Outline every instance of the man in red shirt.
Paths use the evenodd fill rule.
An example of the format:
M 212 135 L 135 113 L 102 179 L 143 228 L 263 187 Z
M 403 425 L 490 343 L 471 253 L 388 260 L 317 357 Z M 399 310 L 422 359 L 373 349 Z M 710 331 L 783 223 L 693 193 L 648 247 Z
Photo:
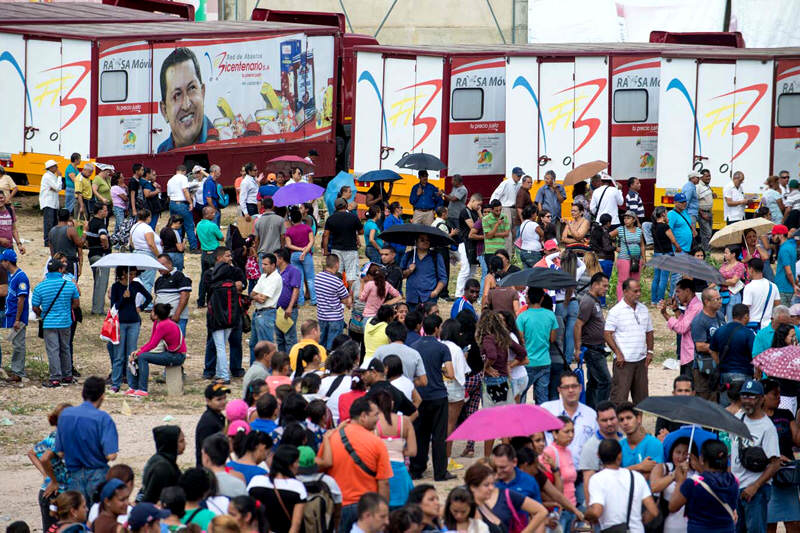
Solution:
M 350 422 L 338 429 L 326 433 L 318 454 L 320 460 L 319 467 L 333 477 L 342 490 L 342 509 L 339 532 L 349 532 L 358 517 L 357 504 L 362 495 L 369 492 L 376 492 L 389 501 L 389 480 L 393 474 L 386 446 L 374 433 L 379 414 L 378 405 L 363 396 L 355 400 L 349 410 Z

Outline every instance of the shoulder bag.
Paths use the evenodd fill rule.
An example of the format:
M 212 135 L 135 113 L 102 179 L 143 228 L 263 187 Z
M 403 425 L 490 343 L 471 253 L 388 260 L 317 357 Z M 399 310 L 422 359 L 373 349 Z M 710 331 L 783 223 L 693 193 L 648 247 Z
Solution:
M 690 477 L 695 483 L 699 485 L 719 503 L 726 511 L 734 522 L 736 522 L 736 517 L 732 508 L 726 503 L 721 500 L 713 491 L 700 477 L 695 475 Z
M 751 329 L 757 333 L 761 328 L 761 324 L 766 313 L 766 310 L 770 301 L 772 290 L 773 283 L 769 281 L 769 288 L 767 298 L 765 301 L 761 316 L 757 322 L 748 322 L 747 327 Z
M 521 250 L 522 250 L 522 236 L 525 226 L 526 228 L 526 223 L 530 223 L 530 220 L 525 220 L 522 224 L 519 231 L 519 234 L 513 243 L 515 247 Z
M 606 184 L 606 187 L 602 193 L 601 193 L 596 209 L 594 213 L 589 213 L 591 214 L 593 219 L 598 219 L 599 217 L 597 216 L 601 207 L 603 198 L 606 192 L 609 190 L 610 186 Z
M 509 533 L 520 533 L 524 530 L 527 525 L 527 521 L 526 521 L 519 515 L 514 507 L 513 503 L 510 496 L 509 489 L 505 489 L 504 492 L 507 505 L 511 513 L 512 517 L 511 523 L 509 526 Z
M 800 461 L 791 461 L 786 463 L 778 470 L 773 478 L 773 483 L 777 486 L 786 488 L 800 485 Z
M 362 470 L 371 477 L 376 477 L 377 473 L 366 465 L 356 452 L 346 435 L 343 426 L 339 430 L 339 434 L 343 445 L 353 461 Z
M 628 254 L 630 263 L 629 273 L 638 273 L 640 270 L 640 263 L 641 255 L 637 257 L 633 257 L 630 251 L 627 239 L 627 232 L 624 226 L 620 228 L 622 232 L 623 241 Z
M 601 530 L 601 533 L 627 533 L 630 531 L 629 526 L 631 512 L 633 499 L 634 485 L 635 481 L 633 471 L 629 471 L 630 477 L 630 484 L 627 509 L 626 519 L 625 523 L 617 524 Z
M 57 300 L 66 284 L 67 280 L 64 280 L 61 286 L 56 294 L 54 299 L 50 303 L 47 309 L 40 318 L 38 322 L 38 337 L 44 339 L 43 324 L 46 317 L 49 313 L 53 306 Z
M 740 464 L 747 470 L 756 473 L 760 473 L 765 471 L 769 463 L 769 459 L 761 446 L 744 446 L 742 437 L 738 437 L 738 452 Z M 740 418 L 744 424 L 745 413 L 744 412 Z

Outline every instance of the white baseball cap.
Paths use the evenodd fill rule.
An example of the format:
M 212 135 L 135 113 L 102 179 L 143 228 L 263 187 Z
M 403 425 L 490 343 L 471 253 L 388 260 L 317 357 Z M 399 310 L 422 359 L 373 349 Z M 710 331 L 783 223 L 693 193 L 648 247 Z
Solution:
M 688 178 L 701 178 L 702 176 L 702 174 L 698 172 L 694 171 L 693 171 L 688 174 Z
M 97 169 L 101 171 L 107 171 L 105 170 L 111 171 L 115 171 L 115 167 L 114 166 L 109 164 L 97 163 L 96 165 Z
M 195 165 L 192 169 L 192 173 L 203 172 L 207 171 L 206 170 L 205 168 L 199 165 Z
M 45 164 L 45 169 L 48 169 L 54 166 L 57 166 L 57 162 L 55 160 L 49 159 Z

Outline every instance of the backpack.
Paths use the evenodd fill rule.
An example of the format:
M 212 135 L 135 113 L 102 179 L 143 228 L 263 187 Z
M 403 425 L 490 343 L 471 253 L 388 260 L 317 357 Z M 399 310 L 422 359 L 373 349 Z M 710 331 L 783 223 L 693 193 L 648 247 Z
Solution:
M 136 218 L 130 217 L 124 219 L 121 224 L 118 224 L 111 236 L 111 246 L 128 249 L 130 244 L 130 237 L 131 231 L 136 222 Z
M 217 196 L 218 196 L 217 200 L 221 208 L 228 207 L 230 200 L 229 194 L 225 193 L 223 186 L 221 184 L 217 184 Z
M 303 482 L 307 492 L 308 496 L 303 512 L 303 526 L 306 533 L 333 533 L 333 512 L 335 505 L 332 494 L 329 487 L 323 480 L 324 474 L 319 474 L 317 478 L 310 481 Z
M 208 327 L 213 331 L 231 328 L 237 323 L 242 313 L 239 298 L 239 294 L 235 282 L 231 279 L 225 279 L 215 282 L 209 287 L 208 312 Z
M 142 180 L 138 180 L 138 187 L 136 191 L 136 198 L 135 203 L 137 211 L 139 210 L 148 209 L 149 207 L 146 200 L 144 196 L 144 188 L 142 185 Z

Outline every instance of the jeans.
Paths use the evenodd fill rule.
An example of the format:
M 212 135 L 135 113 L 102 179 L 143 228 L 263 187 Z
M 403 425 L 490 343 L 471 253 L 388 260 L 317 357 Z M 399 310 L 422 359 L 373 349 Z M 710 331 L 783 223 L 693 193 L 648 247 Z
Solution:
M 669 272 L 665 270 L 654 269 L 652 282 L 651 285 L 651 301 L 654 305 L 664 298 L 665 293 L 667 289 L 669 278 Z M 658 252 L 654 252 L 653 257 L 668 255 L 673 255 L 669 254 Z
M 216 352 L 216 372 L 215 377 L 225 380 L 230 380 L 230 374 L 228 368 L 228 363 L 226 350 L 226 346 L 231 332 L 231 328 L 219 330 L 211 332 L 212 338 Z
M 680 280 L 682 278 L 683 274 L 679 272 L 675 273 L 670 273 L 670 296 L 674 296 L 677 284 Z M 688 255 L 688 252 L 675 252 L 678 254 Z
M 61 328 L 44 328 L 44 343 L 48 359 L 49 373 L 49 379 L 52 381 L 58 381 L 72 376 L 71 354 L 69 348 L 70 327 L 65 327 Z
M 11 372 L 16 375 L 21 377 L 25 376 L 26 339 L 27 325 L 23 324 L 14 338 L 12 342 L 12 349 Z
M 151 220 L 149 224 L 152 229 L 155 230 L 159 219 L 159 214 L 161 213 L 151 211 Z M 217 220 L 217 225 L 219 225 L 218 221 Z
M 49 244 L 49 233 L 52 228 L 56 225 L 57 221 L 57 210 L 53 208 L 47 207 L 42 208 L 43 215 L 43 225 L 44 245 L 47 247 Z
M 460 267 L 457 277 L 455 296 L 457 298 L 463 296 L 465 283 L 466 284 L 467 279 L 474 278 L 476 274 L 477 266 L 470 264 L 466 250 L 466 246 L 463 242 L 458 245 L 458 252 Z
M 479 254 L 477 258 L 481 269 L 480 286 L 480 290 L 479 294 L 483 294 L 484 289 L 484 285 L 485 279 L 488 274 L 488 267 L 483 255 Z
M 418 451 L 415 457 L 411 458 L 410 465 L 411 476 L 420 475 L 427 469 L 429 447 L 432 443 L 432 461 L 435 481 L 442 480 L 447 472 L 447 459 L 445 438 L 447 430 L 448 402 L 446 397 L 439 399 L 422 401 L 418 408 L 419 416 L 413 423 L 417 438 Z
M 64 189 L 65 191 L 65 199 L 64 208 L 71 212 L 73 212 L 76 201 L 75 196 L 75 191 L 74 187 L 68 187 Z
M 750 501 L 746 501 L 741 497 L 742 489 L 740 489 L 737 507 L 738 515 L 737 532 L 742 533 L 765 533 L 767 529 L 767 515 L 768 503 L 771 495 L 772 485 L 766 484 L 760 487 Z
M 269 341 L 274 342 L 275 321 L 276 317 L 276 311 L 274 308 L 255 311 L 252 317 L 249 345 L 250 351 L 250 363 L 252 366 L 254 359 L 254 350 L 257 343 L 261 341 Z
M 737 304 L 742 303 L 742 291 L 736 294 L 730 294 L 729 301 L 726 305 L 724 311 L 727 322 L 731 322 L 733 318 L 732 317 L 732 313 L 733 307 Z
M 301 284 L 299 292 L 297 305 L 302 306 L 305 302 L 305 283 L 308 287 L 312 306 L 316 306 L 316 294 L 314 284 L 314 278 L 315 274 L 314 269 L 313 256 L 311 253 L 307 253 L 302 261 L 300 260 L 301 252 L 294 251 L 291 255 L 291 264 L 297 268 L 301 273 Z
M 115 220 L 115 233 L 119 230 L 125 218 L 125 209 L 121 207 L 113 206 L 113 213 Z
M 179 328 L 181 331 L 184 338 L 185 340 L 186 336 L 186 329 L 188 322 L 188 318 L 180 318 L 178 322 Z
M 601 351 L 601 346 L 591 348 L 587 347 L 584 353 L 584 361 L 587 367 L 586 392 L 586 404 L 594 409 L 597 404 L 610 398 L 611 378 L 607 364 L 607 360 L 605 351 Z
M 727 372 L 720 374 L 720 385 L 728 385 L 737 382 L 743 383 L 752 378 L 752 375 L 742 374 L 744 373 Z M 727 393 L 727 387 L 722 387 L 722 392 L 720 393 L 719 402 L 722 407 L 727 407 L 731 403 Z
M 185 359 L 185 354 L 166 351 L 162 352 L 145 352 L 139 355 L 138 361 L 139 365 L 138 375 L 134 376 L 129 373 L 128 382 L 131 389 L 146 391 L 148 390 L 149 364 L 155 364 L 165 366 L 177 366 L 182 365 Z
M 173 263 L 173 265 L 177 270 L 182 272 L 184 269 L 184 254 L 181 252 L 166 252 L 171 259 Z
M 150 293 L 152 293 L 154 285 L 155 280 L 156 270 L 152 269 L 148 269 L 141 272 L 139 279 L 146 290 Z M 150 250 L 134 250 L 134 254 L 135 253 L 151 256 L 150 257 L 154 259 L 156 258 Z M 149 305 L 152 306 L 152 303 Z
M 600 259 L 599 262 L 601 268 L 604 274 L 610 279 L 613 271 L 614 261 L 605 259 Z M 601 306 L 605 307 L 606 303 L 606 299 L 604 295 L 599 298 Z
M 564 355 L 568 364 L 571 364 L 573 359 L 575 346 L 574 341 L 574 328 L 577 318 L 579 306 L 578 300 L 574 298 L 566 305 L 560 303 L 556 306 L 555 315 L 561 317 L 564 322 Z
M 127 372 L 127 378 L 129 386 L 131 389 L 132 376 L 129 369 L 127 369 L 127 359 L 130 354 L 137 349 L 138 339 L 142 322 L 134 322 L 132 323 L 120 323 L 120 342 L 114 346 L 114 358 L 112 362 L 112 386 L 119 388 L 121 384 L 123 372 Z
M 366 255 L 369 260 L 370 261 L 379 265 L 382 264 L 379 250 L 370 245 L 366 247 L 365 252 Z M 294 252 L 291 257 L 294 259 Z
M 343 332 L 345 325 L 344 320 L 328 321 L 319 320 L 320 334 L 320 344 L 324 346 L 326 350 L 330 350 L 334 339 Z
M 169 210 L 171 215 L 180 215 L 183 219 L 183 227 L 182 229 L 188 240 L 191 248 L 193 250 L 198 248 L 198 241 L 195 232 L 195 226 L 191 211 L 187 203 L 180 203 L 171 201 L 169 205 Z
M 551 401 L 559 399 L 558 384 L 558 378 L 565 369 L 565 365 L 561 362 L 551 361 L 549 375 L 550 377 L 548 385 L 548 394 L 547 401 Z
M 550 372 L 550 365 L 544 366 L 526 367 L 528 378 L 528 383 L 524 390 L 520 393 L 520 403 L 526 403 L 526 396 L 529 388 L 533 388 L 533 402 L 540 405 L 548 400 L 548 391 Z
M 108 286 L 110 268 L 92 268 L 93 280 L 92 308 L 91 314 L 105 315 L 104 306 Z M 91 265 L 101 258 L 103 256 L 91 256 L 89 259 Z
M 230 371 L 234 376 L 239 377 L 244 375 L 244 371 L 242 367 L 242 359 L 243 355 L 242 348 L 242 336 L 241 321 L 232 327 L 228 340 L 228 345 L 230 349 L 229 357 L 229 363 Z M 207 378 L 213 378 L 215 374 L 217 364 L 216 351 L 216 347 L 212 334 L 207 335 L 203 376 Z
M 294 308 L 290 316 L 293 322 L 291 328 L 285 333 L 276 327 L 275 330 L 277 350 L 282 352 L 289 353 L 290 349 L 297 343 L 297 324 L 298 312 L 297 308 Z M 284 313 L 285 309 L 279 308 L 276 311 L 280 313 Z M 348 280 L 350 279 L 348 275 Z
M 352 294 L 360 294 L 359 257 L 357 250 L 343 250 L 331 249 L 331 253 L 339 257 L 340 261 L 339 269 L 340 273 L 343 269 L 346 274 L 348 282 L 352 285 Z
M 358 521 L 358 515 L 357 504 L 355 503 L 341 507 L 341 513 L 340 522 L 339 524 L 338 533 L 351 533 L 352 526 Z
M 534 267 L 535 263 L 542 259 L 542 252 L 538 251 L 520 250 L 520 258 L 525 267 L 530 268 Z
M 70 471 L 70 480 L 67 486 L 68 490 L 74 490 L 80 492 L 84 497 L 87 502 L 91 501 L 97 486 L 105 480 L 109 468 L 107 465 L 99 468 L 86 468 Z

